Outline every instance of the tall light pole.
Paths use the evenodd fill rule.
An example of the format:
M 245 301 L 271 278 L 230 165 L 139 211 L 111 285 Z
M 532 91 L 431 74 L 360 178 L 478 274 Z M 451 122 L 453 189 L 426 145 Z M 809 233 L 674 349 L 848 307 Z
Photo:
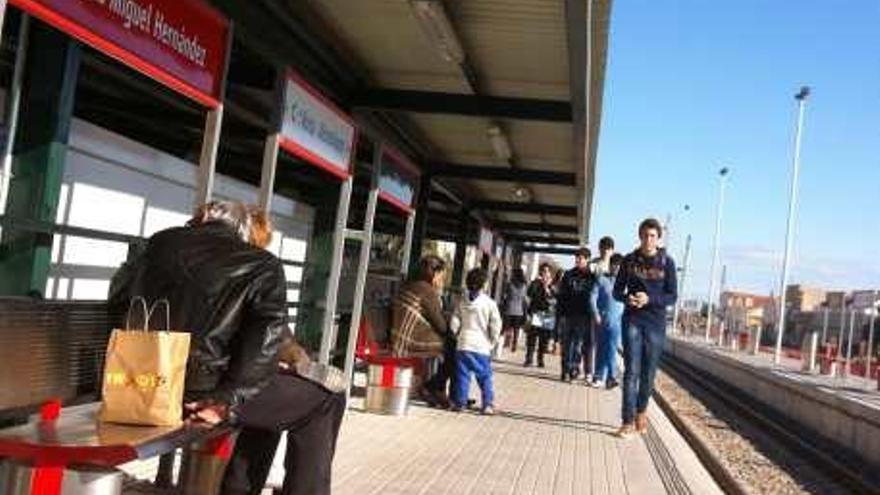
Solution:
M 777 322 L 777 336 L 774 357 L 774 363 L 779 364 L 781 360 L 782 345 L 785 328 L 786 298 L 786 290 L 788 282 L 790 258 L 794 232 L 800 161 L 800 155 L 801 141 L 806 100 L 810 93 L 809 87 L 803 86 L 795 96 L 798 107 L 797 123 L 794 144 L 793 167 L 790 189 L 790 197 L 788 213 L 786 238 L 780 286 L 780 294 L 781 302 L 779 306 L 779 318 Z
M 710 272 L 709 288 L 708 299 L 709 297 L 705 333 L 705 342 L 710 342 L 710 331 L 712 322 L 715 288 L 716 268 L 717 268 L 720 249 L 720 240 L 724 198 L 727 179 L 729 171 L 728 167 L 722 167 L 719 172 L 720 179 L 719 196 L 716 213 L 716 228 L 714 237 L 713 254 Z

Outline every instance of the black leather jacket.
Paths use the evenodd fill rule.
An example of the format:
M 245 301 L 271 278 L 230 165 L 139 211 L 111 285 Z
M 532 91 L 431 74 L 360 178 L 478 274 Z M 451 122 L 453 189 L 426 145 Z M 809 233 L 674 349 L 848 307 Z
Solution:
M 286 287 L 282 265 L 279 259 L 267 251 L 253 247 L 244 242 L 225 223 L 216 222 L 194 227 L 174 228 L 160 232 L 151 237 L 144 253 L 134 261 L 123 266 L 114 277 L 111 285 L 109 301 L 113 310 L 124 315 L 133 296 L 144 296 L 149 304 L 164 297 L 170 301 L 170 329 L 177 331 L 189 331 L 192 335 L 186 380 L 186 400 L 214 399 L 235 407 L 258 393 L 276 371 L 278 347 L 287 322 Z M 151 320 L 151 328 L 164 328 L 165 318 L 158 310 Z M 141 321 L 138 316 L 133 316 L 132 326 Z

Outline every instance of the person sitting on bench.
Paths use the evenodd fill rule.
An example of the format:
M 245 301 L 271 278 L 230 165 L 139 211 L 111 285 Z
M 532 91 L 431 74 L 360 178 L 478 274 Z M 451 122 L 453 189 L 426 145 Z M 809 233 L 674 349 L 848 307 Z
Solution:
M 266 213 L 238 202 L 215 201 L 201 206 L 186 227 L 166 229 L 152 236 L 140 257 L 122 267 L 113 278 L 109 298 L 111 310 L 123 310 L 132 296 L 143 296 L 149 301 L 165 298 L 170 301 L 170 328 L 193 333 L 186 380 L 185 409 L 188 420 L 216 424 L 224 422 L 243 427 L 224 480 L 223 494 L 261 492 L 282 430 L 294 430 L 288 439 L 287 472 L 282 494 L 321 494 L 330 492 L 330 467 L 345 398 L 291 373 L 279 376 L 279 350 L 287 330 L 286 285 L 281 261 L 266 250 L 272 231 Z M 169 467 L 169 457 L 164 458 L 163 467 Z

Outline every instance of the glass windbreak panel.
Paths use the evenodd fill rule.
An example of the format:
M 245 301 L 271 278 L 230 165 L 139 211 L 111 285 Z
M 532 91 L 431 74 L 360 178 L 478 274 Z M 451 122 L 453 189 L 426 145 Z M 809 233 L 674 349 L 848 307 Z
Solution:
M 135 236 L 139 235 L 142 215 L 145 201 L 141 196 L 82 183 L 74 183 L 72 189 L 72 196 L 66 224 L 91 229 L 125 234 Z
M 373 237 L 370 256 L 370 271 L 375 271 L 391 273 L 399 273 L 402 262 L 404 247 L 404 240 L 402 236 L 383 233 L 375 233 Z

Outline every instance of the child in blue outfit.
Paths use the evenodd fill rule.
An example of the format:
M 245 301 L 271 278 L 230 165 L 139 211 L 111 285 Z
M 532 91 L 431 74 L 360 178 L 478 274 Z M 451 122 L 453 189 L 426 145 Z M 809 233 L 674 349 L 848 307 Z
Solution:
M 467 275 L 466 280 L 467 294 L 454 310 L 449 327 L 457 336 L 457 347 L 455 363 L 455 377 L 452 394 L 452 410 L 459 411 L 467 404 L 471 374 L 475 377 L 481 391 L 481 409 L 483 414 L 490 415 L 494 414 L 492 373 L 490 356 L 493 348 L 500 337 L 502 328 L 502 321 L 497 304 L 482 291 L 487 279 L 486 271 L 480 269 L 473 269 Z

